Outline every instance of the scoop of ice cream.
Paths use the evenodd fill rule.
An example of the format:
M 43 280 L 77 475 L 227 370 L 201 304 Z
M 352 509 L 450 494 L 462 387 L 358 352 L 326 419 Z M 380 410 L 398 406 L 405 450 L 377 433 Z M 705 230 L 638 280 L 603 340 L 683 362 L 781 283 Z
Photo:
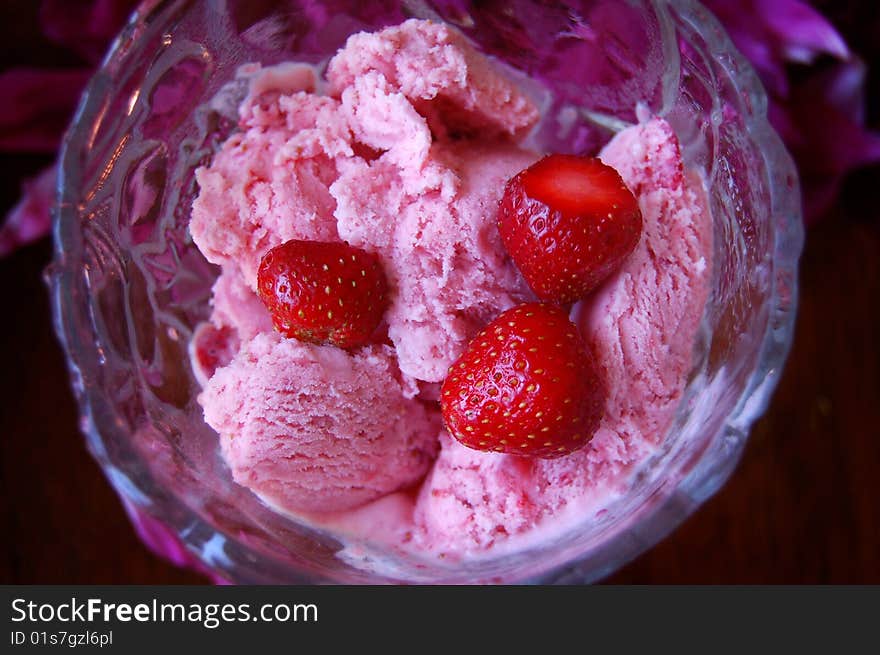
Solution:
M 502 248 L 494 220 L 505 180 L 538 158 L 508 139 L 530 128 L 539 117 L 533 103 L 450 28 L 427 21 L 411 20 L 376 33 L 354 35 L 328 65 L 329 97 L 312 93 L 301 68 L 268 69 L 251 79 L 251 92 L 240 109 L 242 131 L 227 139 L 208 166 L 196 171 L 201 191 L 193 207 L 191 229 L 195 242 L 210 261 L 224 266 L 224 276 L 238 270 L 245 285 L 254 290 L 260 258 L 272 247 L 290 239 L 342 240 L 380 255 L 393 290 L 391 308 L 387 313 L 388 331 L 405 374 L 424 381 L 438 382 L 475 332 L 502 311 L 531 294 Z M 230 284 L 217 282 L 216 313 L 232 314 L 220 294 Z M 443 129 L 430 123 L 442 115 Z
M 241 274 L 233 267 L 222 272 L 213 285 L 211 302 L 213 307 L 211 318 L 212 323 L 219 328 L 226 327 L 232 328 L 241 341 L 248 341 L 260 333 L 272 331 L 272 321 L 268 310 L 260 299 L 245 282 Z
M 401 370 L 423 381 L 439 382 L 474 334 L 505 309 L 531 298 L 530 291 L 504 251 L 495 222 L 495 214 L 506 180 L 534 161 L 535 155 L 505 141 L 466 142 L 434 145 L 426 167 L 432 169 L 439 179 L 438 188 L 413 188 L 426 180 L 425 168 L 409 164 L 351 164 L 330 190 L 336 199 L 339 234 L 353 243 L 382 253 L 394 291 L 387 317 L 390 337 L 395 346 Z
M 538 111 L 518 87 L 499 73 L 484 56 L 476 52 L 459 33 L 442 24 L 422 20 L 412 19 L 377 33 L 361 33 L 351 36 L 342 50 L 329 63 L 327 73 L 331 94 L 342 96 L 361 85 L 364 80 L 382 80 L 391 88 L 396 90 L 425 117 L 439 137 L 448 132 L 480 132 L 483 137 L 499 132 L 517 136 L 531 128 L 539 118 Z
M 220 447 L 236 481 L 288 511 L 327 512 L 352 508 L 418 481 L 424 475 L 435 454 L 439 423 L 420 401 L 408 398 L 395 366 L 393 352 L 386 346 L 374 346 L 350 353 L 334 347 L 306 344 L 271 333 L 260 334 L 243 346 L 229 365 L 214 372 L 199 398 L 207 421 L 220 435 Z
M 329 189 L 335 199 L 340 238 L 383 254 L 395 292 L 388 315 L 389 335 L 395 346 L 402 372 L 424 381 L 439 382 L 474 333 L 503 310 L 530 297 L 528 289 L 504 252 L 495 225 L 496 208 L 506 180 L 538 157 L 499 136 L 522 133 L 534 124 L 538 115 L 531 102 L 456 33 L 443 25 L 413 20 L 374 34 L 354 34 L 327 67 L 331 89 L 340 95 L 353 133 L 361 142 L 382 153 L 376 160 L 354 158 L 340 165 L 340 177 Z M 480 129 L 479 139 L 472 136 L 473 129 Z M 460 136 L 449 140 L 449 132 Z
M 685 176 L 676 138 L 667 122 L 657 119 L 623 130 L 602 150 L 601 159 L 616 168 L 638 199 L 644 222 L 642 240 L 621 269 L 593 296 L 576 306 L 572 314 L 590 345 L 605 376 L 609 392 L 603 420 L 591 443 L 580 451 L 556 460 L 534 460 L 526 464 L 507 456 L 464 450 L 453 440 L 444 437 L 439 457 L 418 498 L 414 515 L 424 543 L 438 549 L 471 550 L 486 548 L 501 535 L 515 534 L 572 505 L 585 509 L 615 486 L 624 487 L 626 473 L 663 439 L 678 405 L 691 364 L 693 344 L 709 289 L 710 222 L 701 183 Z
M 210 166 L 195 170 L 200 192 L 193 204 L 190 229 L 194 242 L 209 261 L 227 268 L 239 268 L 248 286 L 255 290 L 260 259 L 269 249 L 291 239 L 338 240 L 333 213 L 335 204 L 327 189 L 336 177 L 335 156 L 352 154 L 349 131 L 335 99 L 304 92 L 263 94 L 252 97 L 242 108 L 241 131 L 230 136 L 215 155 Z
M 702 182 L 684 169 L 677 140 L 669 124 L 658 118 L 619 133 L 603 150 L 601 159 L 617 169 L 639 199 L 640 208 L 653 219 L 645 224 L 642 240 L 625 268 L 588 303 L 578 308 L 577 319 L 590 339 L 612 389 L 607 411 L 609 423 L 625 443 L 641 439 L 654 443 L 661 440 L 678 405 L 692 361 L 695 338 L 709 292 L 712 225 Z
M 439 551 L 480 550 L 490 548 L 496 543 L 536 525 L 545 510 L 537 487 L 533 483 L 533 459 L 483 452 L 463 446 L 444 431 L 441 440 L 441 454 L 423 485 L 416 504 L 415 524 L 422 530 L 417 536 L 429 548 Z
M 235 268 L 228 267 L 219 275 L 212 288 L 211 304 L 213 308 L 210 321 L 196 327 L 189 345 L 190 362 L 197 380 L 203 387 L 217 368 L 228 365 L 237 352 L 242 342 L 248 341 L 258 334 L 272 330 L 271 317 L 260 299 L 245 283 L 240 272 Z

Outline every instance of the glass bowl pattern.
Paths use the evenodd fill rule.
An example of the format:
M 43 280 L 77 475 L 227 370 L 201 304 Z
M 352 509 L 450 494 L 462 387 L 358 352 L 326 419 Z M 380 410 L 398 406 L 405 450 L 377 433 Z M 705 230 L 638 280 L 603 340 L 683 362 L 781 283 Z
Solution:
M 735 467 L 753 421 L 762 413 L 775 386 L 791 340 L 796 300 L 796 266 L 803 239 L 798 186 L 793 164 L 766 119 L 766 100 L 757 78 L 713 17 L 693 0 L 588 0 L 564 2 L 304 2 L 150 0 L 130 19 L 86 92 L 64 144 L 55 223 L 56 255 L 49 273 L 57 332 L 66 350 L 88 447 L 128 506 L 166 525 L 204 565 L 221 578 L 240 583 L 364 582 L 589 582 L 602 577 L 661 539 L 721 486 Z M 670 121 L 680 139 L 687 164 L 705 173 L 715 225 L 713 286 L 695 349 L 693 372 L 662 452 L 640 468 L 632 494 L 548 544 L 477 562 L 448 567 L 389 556 L 380 574 L 340 558 L 340 541 L 271 511 L 247 490 L 234 484 L 219 454 L 216 434 L 204 423 L 186 348 L 194 326 L 208 316 L 210 287 L 217 273 L 192 244 L 187 228 L 190 204 L 197 191 L 193 174 L 236 124 L 230 109 L 205 107 L 244 62 L 271 64 L 294 58 L 319 65 L 335 52 L 351 33 L 395 23 L 409 16 L 440 18 L 462 30 L 481 50 L 525 73 L 553 96 L 536 139 L 544 149 L 592 153 L 616 130 L 635 121 L 637 103 Z

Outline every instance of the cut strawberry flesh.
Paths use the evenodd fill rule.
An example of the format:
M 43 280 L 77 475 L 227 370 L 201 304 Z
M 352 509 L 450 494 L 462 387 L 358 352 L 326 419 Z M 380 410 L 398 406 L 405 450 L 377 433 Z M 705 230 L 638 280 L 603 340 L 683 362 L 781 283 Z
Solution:
M 552 209 L 570 215 L 599 212 L 631 202 L 632 195 L 624 185 L 614 170 L 597 164 L 597 160 L 565 155 L 560 155 L 543 159 L 527 170 L 522 179 L 524 190 L 528 196 L 547 205 Z

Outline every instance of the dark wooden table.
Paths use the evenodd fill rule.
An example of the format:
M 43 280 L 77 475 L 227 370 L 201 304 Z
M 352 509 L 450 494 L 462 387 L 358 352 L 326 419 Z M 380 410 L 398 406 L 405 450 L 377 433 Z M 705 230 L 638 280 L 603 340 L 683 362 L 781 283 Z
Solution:
M 770 409 L 755 427 L 739 467 L 723 489 L 666 540 L 609 578 L 612 583 L 880 583 L 880 282 L 880 211 L 874 205 L 880 177 L 877 167 L 852 179 L 837 209 L 809 231 L 801 277 L 801 299 L 794 347 Z M 138 542 L 111 488 L 85 450 L 62 354 L 52 331 L 46 290 L 40 276 L 52 253 L 46 240 L 0 261 L 0 527 L 0 583 L 201 583 L 201 576 L 171 566 L 153 556 Z M 49 158 L 0 156 L 0 210 L 5 211 L 17 196 L 20 175 L 36 172 Z M 0 62 L 22 59 L 23 39 L 9 36 Z M 26 34 L 28 28 L 18 21 L 14 29 Z

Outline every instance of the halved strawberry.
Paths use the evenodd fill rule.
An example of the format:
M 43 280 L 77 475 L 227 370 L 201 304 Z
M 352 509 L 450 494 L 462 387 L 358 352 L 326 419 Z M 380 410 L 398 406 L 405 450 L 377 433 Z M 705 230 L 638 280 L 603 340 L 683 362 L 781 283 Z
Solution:
M 544 158 L 515 176 L 507 184 L 498 211 L 498 226 L 504 245 L 533 291 L 540 299 L 561 303 L 573 302 L 587 295 L 620 266 L 638 243 L 642 228 L 642 217 L 637 201 L 614 168 L 607 166 L 597 158 L 555 154 Z
M 441 408 L 446 426 L 452 436 L 470 448 L 530 457 L 555 458 L 574 452 L 587 444 L 597 428 L 603 411 L 606 394 L 605 384 L 590 352 L 565 312 L 558 306 L 545 303 L 528 303 L 506 311 L 489 324 L 470 342 L 465 351 L 450 369 L 441 389 Z
M 270 312 L 275 328 L 285 336 L 313 343 L 329 343 L 342 348 L 353 348 L 367 343 L 378 325 L 387 306 L 387 281 L 377 256 L 343 242 L 327 242 L 290 240 L 272 249 L 263 256 L 258 273 L 258 294 Z

